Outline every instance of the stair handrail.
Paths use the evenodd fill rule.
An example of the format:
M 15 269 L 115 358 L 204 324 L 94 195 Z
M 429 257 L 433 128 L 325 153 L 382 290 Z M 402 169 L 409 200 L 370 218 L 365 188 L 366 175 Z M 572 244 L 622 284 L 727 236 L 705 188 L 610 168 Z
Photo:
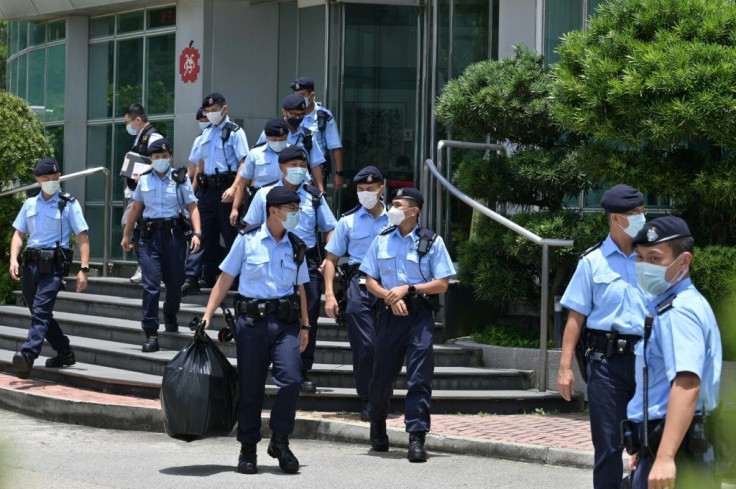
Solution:
M 574 240 L 544 238 L 521 226 L 473 199 L 453 185 L 441 173 L 441 153 L 443 148 L 448 147 L 497 151 L 504 149 L 500 145 L 488 143 L 474 143 L 461 141 L 441 140 L 437 144 L 439 170 L 430 159 L 426 159 L 421 176 L 420 187 L 424 193 L 425 201 L 422 211 L 422 222 L 431 222 L 430 211 L 434 203 L 436 210 L 434 230 L 442 235 L 442 191 L 448 192 L 464 203 L 486 216 L 534 243 L 542 247 L 542 258 L 540 320 L 540 342 L 538 388 L 539 392 L 547 391 L 547 336 L 548 319 L 547 311 L 549 304 L 549 246 L 566 247 L 574 247 Z M 436 195 L 432 191 L 432 176 L 436 181 Z
M 105 167 L 96 167 L 69 174 L 60 176 L 60 182 L 86 177 L 93 174 L 102 172 L 105 176 L 104 211 L 103 226 L 104 230 L 103 239 L 103 277 L 108 277 L 108 271 L 110 248 L 110 220 L 111 198 L 111 174 L 109 169 Z M 0 192 L 0 197 L 11 195 L 41 187 L 38 183 L 35 183 Z

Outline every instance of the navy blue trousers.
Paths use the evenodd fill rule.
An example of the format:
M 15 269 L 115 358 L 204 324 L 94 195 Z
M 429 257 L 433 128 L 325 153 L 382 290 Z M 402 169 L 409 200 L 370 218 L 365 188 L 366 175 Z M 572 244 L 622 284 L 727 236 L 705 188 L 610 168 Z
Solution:
M 140 241 L 140 253 L 139 260 L 141 265 L 143 277 L 142 310 L 142 328 L 148 332 L 156 332 L 159 327 L 159 302 L 162 280 L 166 286 L 166 297 L 164 303 L 164 314 L 176 314 L 179 310 L 181 299 L 181 289 L 185 279 L 184 268 L 186 257 L 187 242 L 181 230 L 176 228 L 172 233 L 161 229 L 156 231 L 149 237 L 142 237 Z
M 408 390 L 405 405 L 405 423 L 407 432 L 428 432 L 430 428 L 430 406 L 434 360 L 432 344 L 433 340 L 434 318 L 430 310 L 423 309 L 415 314 L 407 316 L 394 316 L 390 310 L 384 311 L 379 320 L 377 334 L 375 341 L 375 361 L 369 391 L 370 417 L 372 421 L 385 421 L 389 412 L 394 383 L 401 371 L 402 363 L 406 360 L 407 382 Z
M 590 359 L 587 365 L 588 382 L 587 387 L 590 415 L 591 434 L 595 452 L 593 477 L 595 489 L 620 489 L 623 476 L 622 452 L 623 450 L 620 431 L 620 422 L 627 418 L 627 406 L 635 391 L 635 355 L 615 355 L 609 358 L 604 357 L 599 361 Z
M 31 323 L 26 341 L 21 349 L 30 352 L 36 357 L 40 354 L 44 338 L 57 351 L 64 351 L 70 348 L 70 341 L 63 333 L 58 323 L 53 317 L 53 310 L 58 293 L 61 287 L 63 275 L 58 265 L 54 274 L 39 274 L 37 263 L 29 262 L 24 265 L 22 273 L 22 293 L 32 316 Z
M 310 281 L 304 284 L 305 289 L 308 313 L 308 317 L 311 328 L 309 332 L 309 341 L 307 346 L 301 355 L 302 371 L 305 372 L 312 368 L 314 361 L 316 342 L 319 328 L 318 323 L 321 305 L 322 277 L 318 270 L 320 263 L 317 258 L 307 257 L 306 260 L 308 267 Z
M 202 236 L 201 266 L 200 271 L 207 277 L 214 277 L 219 274 L 219 266 L 223 258 L 229 251 L 237 235 L 237 229 L 230 224 L 230 214 L 232 207 L 232 203 L 222 203 L 221 198 L 225 189 L 210 188 L 205 191 L 198 192 L 198 207 L 200 215 Z M 222 236 L 225 248 L 223 249 L 220 244 L 220 236 Z
M 373 373 L 375 332 L 376 328 L 374 322 L 373 307 L 376 301 L 376 297 L 369 293 L 364 285 L 359 285 L 359 274 L 355 273 L 351 278 L 347 293 L 346 317 L 348 337 L 351 346 L 353 363 L 353 373 L 358 394 L 363 400 L 368 400 L 370 381 Z
M 200 278 L 202 274 L 202 265 L 203 253 L 201 247 L 200 250 L 196 253 L 187 252 L 187 257 L 185 265 L 185 275 L 188 277 L 195 277 Z
M 692 456 L 683 449 L 679 449 L 675 457 L 676 471 L 676 487 L 706 489 L 720 489 L 721 485 L 716 479 L 714 472 L 714 452 L 712 446 L 703 454 L 698 456 Z M 637 467 L 632 473 L 632 489 L 647 489 L 648 485 L 648 478 L 654 461 L 654 457 L 645 457 L 638 460 Z
M 288 435 L 294 431 L 296 409 L 299 397 L 300 384 L 299 323 L 283 323 L 272 313 L 250 325 L 247 324 L 246 315 L 240 315 L 236 324 L 236 339 L 239 388 L 238 429 L 237 438 L 240 443 L 258 443 L 261 439 L 261 415 L 269 365 L 272 365 L 272 377 L 274 384 L 280 388 L 275 398 L 270 415 L 270 428 L 272 433 Z

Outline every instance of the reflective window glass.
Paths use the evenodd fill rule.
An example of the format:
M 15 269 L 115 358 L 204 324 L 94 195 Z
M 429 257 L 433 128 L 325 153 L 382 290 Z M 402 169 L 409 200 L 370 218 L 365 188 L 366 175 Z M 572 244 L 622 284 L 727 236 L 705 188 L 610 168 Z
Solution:
M 66 20 L 61 20 L 57 21 L 51 22 L 48 25 L 48 41 L 50 42 L 65 39 L 66 35 Z
M 46 53 L 44 49 L 38 49 L 28 52 L 28 86 L 27 99 L 32 108 L 43 122 L 45 118 L 45 102 L 44 98 L 45 78 L 45 55 Z
M 489 37 L 489 5 L 488 0 L 465 0 L 455 2 L 453 17 L 453 49 L 452 74 L 453 78 L 460 76 L 469 65 L 479 60 L 488 59 Z
M 18 27 L 19 22 L 15 21 L 11 21 L 9 24 L 9 42 L 10 50 L 9 54 L 12 55 L 18 52 L 18 41 L 19 25 Z
M 115 111 L 115 117 L 122 116 L 122 111 L 131 104 L 136 102 L 141 103 L 143 95 L 143 38 L 136 38 L 117 41 L 116 80 L 116 89 L 115 94 L 116 98 Z
M 7 91 L 14 94 L 17 94 L 17 72 L 18 60 L 14 59 L 8 63 L 8 67 L 6 85 Z
M 19 22 L 18 46 L 18 50 L 24 50 L 28 45 L 28 22 Z
M 144 24 L 144 10 L 132 12 L 117 15 L 117 33 L 119 34 L 139 31 L 143 30 Z
M 23 54 L 18 57 L 18 70 L 17 74 L 18 78 L 18 83 L 16 93 L 15 91 L 16 95 L 22 98 L 26 98 L 27 90 L 26 92 L 27 80 L 27 54 Z
M 547 11 L 546 26 L 544 44 L 544 50 L 545 60 L 548 65 L 557 62 L 559 57 L 555 51 L 560 42 L 563 35 L 573 30 L 581 29 L 583 25 L 583 0 L 549 0 L 547 3 Z
M 174 26 L 176 22 L 176 6 L 170 6 L 157 9 L 148 10 L 147 15 L 147 28 L 151 29 Z
M 54 152 L 53 156 L 59 164 L 62 174 L 64 169 L 63 162 L 64 125 L 57 125 L 55 126 L 47 126 L 45 132 Z
M 66 50 L 66 44 L 59 44 L 47 48 L 46 73 L 46 122 L 55 121 L 63 121 L 64 117 L 65 95 L 65 72 Z
M 89 22 L 89 37 L 92 38 L 109 36 L 114 34 L 115 22 L 115 18 L 114 14 L 109 16 L 91 18 Z
M 30 23 L 30 44 L 33 46 L 44 44 L 46 41 L 46 23 L 40 23 L 36 24 Z
M 88 118 L 92 119 L 99 118 L 112 117 L 113 88 L 112 84 L 114 64 L 114 42 L 106 42 L 90 44 L 88 57 L 89 59 L 88 84 Z
M 174 93 L 175 71 L 175 33 L 164 35 L 147 37 L 147 99 L 145 103 L 146 110 L 150 114 L 174 113 Z
M 91 168 L 101 166 L 111 168 L 110 161 L 110 156 L 112 152 L 112 139 L 111 134 L 112 124 L 97 124 L 88 126 L 87 143 L 87 166 Z M 104 201 L 104 185 L 100 185 L 99 181 L 94 178 L 88 178 L 86 181 L 86 201 Z M 119 187 L 119 185 L 115 185 L 112 187 Z

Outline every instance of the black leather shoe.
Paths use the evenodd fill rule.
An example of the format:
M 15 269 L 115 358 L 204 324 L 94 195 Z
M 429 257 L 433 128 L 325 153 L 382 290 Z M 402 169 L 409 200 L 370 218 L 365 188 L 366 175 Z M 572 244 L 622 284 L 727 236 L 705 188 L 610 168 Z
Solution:
M 217 275 L 204 275 L 202 279 L 202 286 L 205 288 L 212 288 L 215 284 L 217 280 Z
M 287 435 L 282 435 L 272 434 L 272 435 L 267 452 L 272 458 L 278 458 L 280 468 L 284 472 L 290 474 L 298 473 L 299 467 L 299 462 L 289 448 L 289 441 Z
M 152 334 L 146 333 L 146 340 L 142 347 L 142 352 L 148 353 L 153 352 L 159 351 L 159 347 L 157 334 Z
M 13 358 L 13 365 L 16 371 L 17 377 L 21 379 L 28 379 L 35 359 L 31 353 L 27 351 L 16 352 Z
M 370 421 L 370 441 L 372 450 L 379 452 L 387 452 L 389 449 L 389 441 L 386 430 L 386 421 Z
M 303 372 L 300 387 L 301 392 L 308 393 L 316 393 L 316 385 L 312 381 L 307 378 L 306 372 Z
M 237 469 L 239 473 L 248 474 L 253 474 L 257 473 L 257 463 L 256 444 L 242 443 L 238 463 Z
M 194 276 L 187 276 L 183 285 L 181 291 L 182 296 L 198 294 L 200 291 L 199 279 Z
M 70 348 L 69 350 L 58 352 L 56 356 L 52 358 L 46 359 L 45 366 L 48 368 L 60 368 L 64 366 L 70 366 L 75 364 L 75 354 Z
M 408 460 L 413 463 L 422 463 L 427 461 L 427 455 L 424 449 L 425 438 L 426 432 L 415 432 L 411 434 L 410 432 L 408 454 Z
M 172 333 L 178 332 L 178 324 L 176 314 L 168 314 L 164 313 L 165 325 L 165 331 Z
M 370 421 L 370 416 L 369 412 L 368 401 L 367 400 L 363 400 L 363 405 L 362 409 L 360 413 L 360 420 L 364 422 L 366 422 Z

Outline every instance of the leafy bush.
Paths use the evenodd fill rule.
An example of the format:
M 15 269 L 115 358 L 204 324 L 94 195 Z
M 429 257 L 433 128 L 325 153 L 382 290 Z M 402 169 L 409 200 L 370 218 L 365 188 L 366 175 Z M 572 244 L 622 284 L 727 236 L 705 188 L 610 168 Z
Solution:
M 540 340 L 538 331 L 536 332 L 529 331 L 511 326 L 503 325 L 489 325 L 479 332 L 470 335 L 476 341 L 480 343 L 499 346 L 530 348 L 539 348 Z

